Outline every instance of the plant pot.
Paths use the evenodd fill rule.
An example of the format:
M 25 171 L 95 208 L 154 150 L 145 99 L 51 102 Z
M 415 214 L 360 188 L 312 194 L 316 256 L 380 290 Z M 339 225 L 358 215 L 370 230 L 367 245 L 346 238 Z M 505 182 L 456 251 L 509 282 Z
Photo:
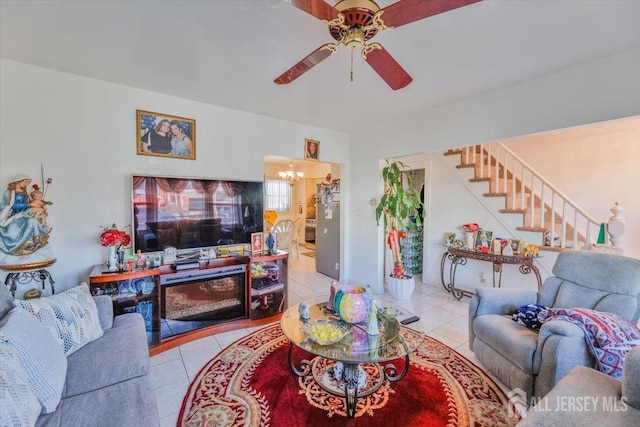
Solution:
M 415 281 L 413 277 L 401 278 L 397 278 L 390 276 L 387 279 L 387 284 L 389 291 L 393 298 L 400 300 L 409 300 L 415 288 Z

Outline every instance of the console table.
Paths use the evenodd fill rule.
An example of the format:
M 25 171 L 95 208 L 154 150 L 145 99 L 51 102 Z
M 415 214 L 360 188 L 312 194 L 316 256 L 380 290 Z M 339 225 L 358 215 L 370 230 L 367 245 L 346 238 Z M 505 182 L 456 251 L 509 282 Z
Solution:
M 538 289 L 541 287 L 541 277 L 538 269 L 533 263 L 534 258 L 521 256 L 511 256 L 460 249 L 449 247 L 442 257 L 441 262 L 441 281 L 444 289 L 451 293 L 455 298 L 459 300 L 464 296 L 472 296 L 472 292 L 462 290 L 455 287 L 455 276 L 458 265 L 466 265 L 468 259 L 487 262 L 491 262 L 493 266 L 493 287 L 501 287 L 502 268 L 504 264 L 518 265 L 520 273 L 525 274 L 534 273 L 537 279 Z M 445 282 L 445 266 L 447 261 L 450 261 L 449 270 L 449 281 Z M 499 278 L 496 283 L 496 273 Z

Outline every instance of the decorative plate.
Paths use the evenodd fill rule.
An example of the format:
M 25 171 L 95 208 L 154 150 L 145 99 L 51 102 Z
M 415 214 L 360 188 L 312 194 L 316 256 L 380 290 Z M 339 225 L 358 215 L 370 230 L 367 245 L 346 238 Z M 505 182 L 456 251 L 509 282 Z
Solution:
M 330 345 L 341 341 L 349 332 L 349 328 L 345 325 L 329 319 L 322 319 L 314 322 L 305 324 L 302 328 L 302 331 L 307 335 L 309 339 L 321 345 Z

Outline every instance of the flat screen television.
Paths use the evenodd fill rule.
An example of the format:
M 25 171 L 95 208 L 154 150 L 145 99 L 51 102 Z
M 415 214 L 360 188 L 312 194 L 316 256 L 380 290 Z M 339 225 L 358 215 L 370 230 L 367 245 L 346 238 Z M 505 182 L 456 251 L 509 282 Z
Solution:
M 186 254 L 200 248 L 237 244 L 250 244 L 251 233 L 263 231 L 263 182 L 196 178 L 189 178 L 137 175 L 132 175 L 132 215 L 134 251 L 145 253 L 162 251 L 167 247 L 175 247 L 179 254 Z

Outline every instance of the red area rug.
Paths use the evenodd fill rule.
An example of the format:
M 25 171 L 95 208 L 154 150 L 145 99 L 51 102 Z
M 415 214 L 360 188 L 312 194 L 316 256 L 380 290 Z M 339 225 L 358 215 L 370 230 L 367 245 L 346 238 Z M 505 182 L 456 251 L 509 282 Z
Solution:
M 246 336 L 225 349 L 205 365 L 189 387 L 178 418 L 178 426 L 258 426 L 262 427 L 331 426 L 403 426 L 513 426 L 520 420 L 504 393 L 481 369 L 453 350 L 435 339 L 427 337 L 424 342 L 410 358 L 410 368 L 405 378 L 395 383 L 386 382 L 374 393 L 359 400 L 355 419 L 346 418 L 344 398 L 328 393 L 317 384 L 311 375 L 300 379 L 289 369 L 288 358 L 289 343 L 278 325 L 272 325 Z M 314 357 L 296 348 L 295 360 Z M 404 361 L 393 361 L 401 372 Z M 414 334 L 410 329 L 403 328 L 403 334 Z

